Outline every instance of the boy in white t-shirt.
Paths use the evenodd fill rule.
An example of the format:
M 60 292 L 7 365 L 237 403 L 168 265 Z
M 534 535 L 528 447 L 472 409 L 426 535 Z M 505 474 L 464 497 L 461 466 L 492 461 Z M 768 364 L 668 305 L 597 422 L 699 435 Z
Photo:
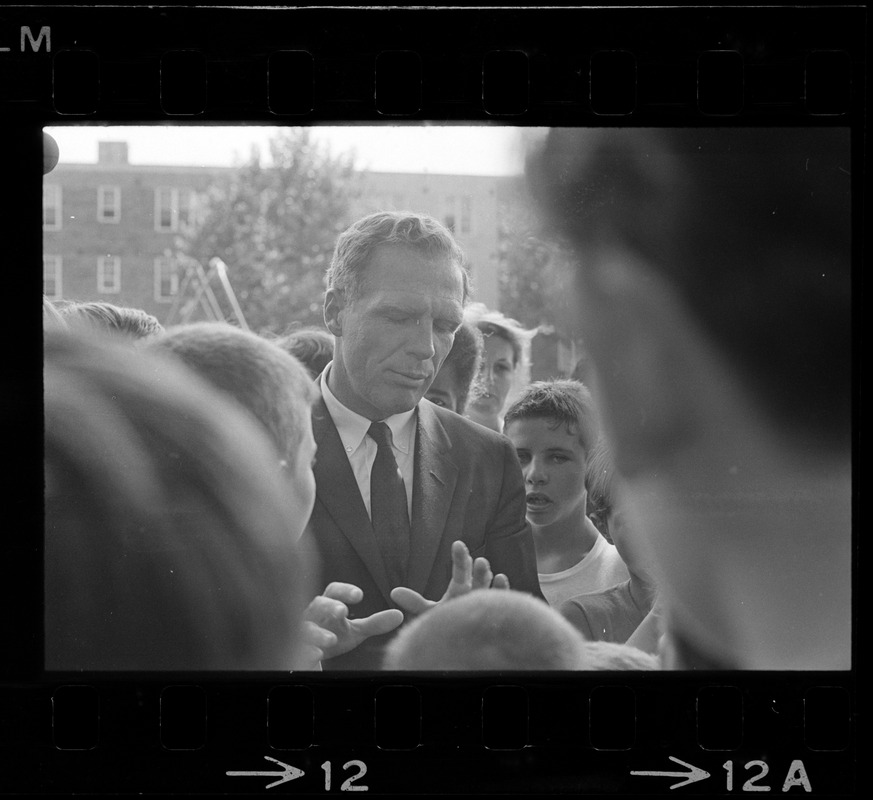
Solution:
M 504 434 L 514 443 L 524 474 L 527 496 L 526 515 L 533 529 L 541 591 L 552 606 L 559 607 L 565 600 L 580 594 L 600 591 L 628 580 L 629 573 L 617 550 L 597 529 L 587 515 L 586 467 L 588 456 L 598 438 L 598 423 L 592 398 L 587 388 L 578 381 L 562 379 L 534 383 L 505 413 Z

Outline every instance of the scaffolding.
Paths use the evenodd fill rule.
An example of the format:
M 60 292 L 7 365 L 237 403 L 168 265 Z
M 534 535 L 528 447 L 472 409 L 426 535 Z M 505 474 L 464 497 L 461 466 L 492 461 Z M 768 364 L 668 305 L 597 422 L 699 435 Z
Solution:
M 235 317 L 237 323 L 242 330 L 249 330 L 242 311 L 227 275 L 227 266 L 219 257 L 211 258 L 207 270 L 198 260 L 186 257 L 182 261 L 184 269 L 180 286 L 166 320 L 166 326 L 191 322 L 199 308 L 207 320 L 233 321 L 227 317 Z M 226 316 L 213 289 L 213 283 L 222 292 L 230 308 L 230 314 Z

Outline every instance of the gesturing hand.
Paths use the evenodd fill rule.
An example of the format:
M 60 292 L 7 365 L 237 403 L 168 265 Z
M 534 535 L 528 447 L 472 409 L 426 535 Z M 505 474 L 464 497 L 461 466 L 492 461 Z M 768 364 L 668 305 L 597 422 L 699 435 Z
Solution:
M 332 582 L 325 589 L 323 593 L 312 600 L 304 613 L 303 635 L 304 645 L 310 652 L 319 651 L 320 659 L 328 659 L 348 652 L 371 636 L 386 633 L 398 627 L 403 622 L 403 613 L 397 609 L 384 610 L 360 619 L 348 619 L 348 606 L 362 601 L 363 593 L 359 587 L 348 583 Z
M 440 601 L 428 600 L 419 593 L 406 587 L 398 587 L 391 591 L 390 598 L 407 614 L 418 615 L 432 608 L 438 604 L 466 594 L 475 589 L 488 588 L 509 589 L 509 582 L 507 576 L 501 573 L 494 576 L 487 558 L 480 557 L 473 560 L 465 543 L 457 539 L 452 545 L 452 576 L 446 591 Z

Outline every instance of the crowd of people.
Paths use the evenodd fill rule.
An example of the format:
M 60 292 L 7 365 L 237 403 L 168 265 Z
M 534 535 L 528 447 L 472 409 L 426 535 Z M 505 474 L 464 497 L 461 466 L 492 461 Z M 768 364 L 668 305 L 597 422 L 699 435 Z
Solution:
M 326 279 L 323 329 L 291 326 L 286 336 L 259 335 L 220 321 L 165 326 L 142 310 L 92 302 L 43 302 L 45 350 L 45 659 L 51 670 L 512 670 L 845 669 L 851 665 L 851 256 L 848 142 L 838 130 L 555 130 L 528 162 L 529 180 L 553 235 L 575 253 L 576 329 L 591 354 L 575 376 L 530 382 L 530 341 L 535 332 L 475 301 L 464 253 L 448 229 L 424 214 L 377 211 L 340 234 Z

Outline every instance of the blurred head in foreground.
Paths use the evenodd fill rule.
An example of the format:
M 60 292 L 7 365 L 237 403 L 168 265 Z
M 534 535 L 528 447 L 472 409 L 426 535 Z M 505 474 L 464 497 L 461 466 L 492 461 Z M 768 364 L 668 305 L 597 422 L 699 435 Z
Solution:
M 44 330 L 66 330 L 68 326 L 60 312 L 54 304 L 43 294 L 43 326 Z
M 300 615 L 311 594 L 310 575 L 289 532 L 298 524 L 272 446 L 260 428 L 229 401 L 179 364 L 120 344 L 61 333 L 47 333 L 45 349 L 45 655 L 48 670 L 286 670 L 295 666 Z
M 401 630 L 386 652 L 384 669 L 417 671 L 438 670 L 524 670 L 657 669 L 657 661 L 632 648 L 585 641 L 581 634 L 554 609 L 526 593 L 507 590 L 481 589 L 440 604 L 422 615 Z
M 578 332 L 597 367 L 598 398 L 619 471 L 628 481 L 630 523 L 649 535 L 665 581 L 663 589 L 678 668 L 842 669 L 850 667 L 851 435 L 851 224 L 849 137 L 848 129 L 721 129 L 557 129 L 529 160 L 528 176 L 550 226 L 575 251 Z
M 312 433 L 311 406 L 318 395 L 315 385 L 301 363 L 276 344 L 254 334 L 222 322 L 205 322 L 174 327 L 154 341 L 155 350 L 170 352 L 210 384 L 224 393 L 259 422 L 275 446 L 278 458 L 286 469 L 291 494 L 300 523 L 295 526 L 296 535 L 300 535 L 314 503 L 315 489 L 312 465 L 316 448 Z

